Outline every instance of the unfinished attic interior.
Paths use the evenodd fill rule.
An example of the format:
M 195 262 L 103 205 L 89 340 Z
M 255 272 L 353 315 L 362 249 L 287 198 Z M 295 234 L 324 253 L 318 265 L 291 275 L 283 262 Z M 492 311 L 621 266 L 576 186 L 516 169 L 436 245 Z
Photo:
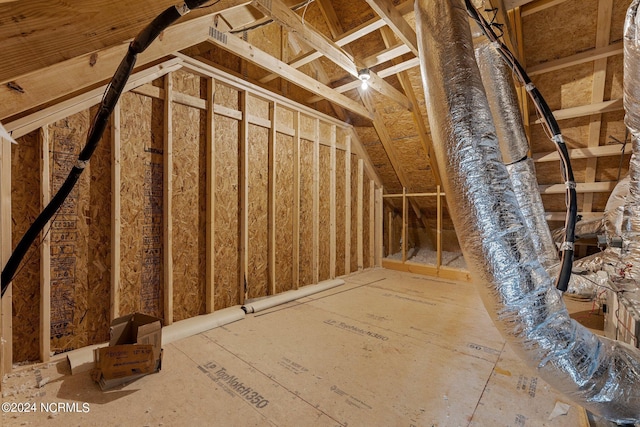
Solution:
M 0 254 L 2 281 L 0 360 L 3 425 L 430 426 L 640 426 L 640 33 L 639 0 L 190 0 L 177 6 L 168 1 L 43 2 L 0 0 L 0 143 Z

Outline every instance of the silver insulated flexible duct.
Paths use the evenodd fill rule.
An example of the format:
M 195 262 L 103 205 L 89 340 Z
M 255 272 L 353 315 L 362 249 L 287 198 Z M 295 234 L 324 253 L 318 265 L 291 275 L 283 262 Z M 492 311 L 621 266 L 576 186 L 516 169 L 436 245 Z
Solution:
M 625 123 L 631 135 L 632 149 L 632 154 L 629 167 L 629 192 L 625 204 L 622 230 L 623 248 L 624 252 L 623 259 L 635 264 L 631 275 L 636 279 L 640 278 L 640 220 L 640 34 L 638 30 L 639 21 L 638 10 L 639 0 L 634 0 L 627 11 L 624 30 L 624 93 Z
M 570 318 L 559 291 L 554 288 L 552 279 L 540 263 L 500 154 L 496 133 L 474 55 L 467 14 L 462 0 L 416 0 L 416 20 L 422 76 L 437 160 L 442 169 L 442 177 L 452 218 L 463 252 L 486 306 L 496 325 L 510 345 L 547 382 L 596 414 L 620 423 L 640 422 L 640 354 L 626 345 L 597 337 Z
M 521 210 L 531 234 L 538 258 L 545 269 L 549 272 L 560 263 L 556 246 L 546 220 L 544 206 L 539 192 L 534 163 L 528 156 L 529 147 L 518 105 L 518 98 L 513 84 L 512 71 L 489 40 L 483 39 L 475 46 L 475 54 L 496 130 L 503 161 L 506 165 Z

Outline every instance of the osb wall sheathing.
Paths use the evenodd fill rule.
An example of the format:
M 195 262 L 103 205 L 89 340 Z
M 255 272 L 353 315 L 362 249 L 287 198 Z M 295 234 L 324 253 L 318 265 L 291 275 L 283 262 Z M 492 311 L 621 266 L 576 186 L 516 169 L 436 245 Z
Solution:
M 275 226 L 276 251 L 275 258 L 275 270 L 276 281 L 275 288 L 277 293 L 295 289 L 293 281 L 293 269 L 298 267 L 292 266 L 293 244 L 293 237 L 292 233 L 293 227 L 294 189 L 294 137 L 277 132 L 276 137 L 275 162 L 276 180 L 275 207 L 276 211 Z M 293 111 L 279 106 L 276 110 L 276 122 L 278 126 L 285 126 L 293 129 Z
M 38 244 L 33 244 L 29 249 L 21 266 L 17 271 L 12 286 L 13 326 L 13 354 L 14 362 L 39 359 L 40 255 L 40 249 Z M 17 140 L 18 144 L 11 147 L 12 179 L 12 249 L 16 246 L 22 236 L 40 212 L 40 140 L 37 130 Z
M 255 125 L 249 125 L 248 138 L 248 177 L 249 181 L 248 188 L 248 257 L 247 261 L 248 273 L 247 281 L 248 291 L 248 298 L 255 298 L 267 295 L 268 279 L 268 186 L 268 136 L 269 130 Z
M 214 247 L 215 252 L 214 287 L 214 309 L 221 309 L 235 305 L 240 302 L 238 268 L 239 232 L 238 211 L 239 201 L 238 176 L 239 172 L 238 157 L 239 122 L 231 118 L 215 115 L 215 165 L 216 175 L 215 206 Z M 224 86 L 216 85 L 216 102 L 238 109 L 238 92 Z
M 110 278 L 108 273 L 110 250 L 110 167 L 109 133 L 107 132 L 93 156 L 91 164 L 81 176 L 73 190 L 51 223 L 51 351 L 57 353 L 74 349 L 105 340 L 108 335 L 108 305 L 104 305 L 104 299 L 109 300 Z M 84 111 L 56 122 L 49 126 L 51 185 L 51 195 L 56 193 L 67 176 L 85 142 L 94 111 Z
M 205 237 L 206 209 L 206 112 L 195 108 L 174 103 L 172 119 L 173 139 L 172 223 L 173 227 L 172 241 L 173 247 L 173 319 L 177 321 L 205 313 L 206 247 Z M 200 77 L 185 72 L 173 74 L 174 90 L 195 96 L 200 94 Z
M 124 315 L 138 311 L 163 318 L 163 271 L 164 267 L 163 258 L 163 118 L 164 102 L 133 93 L 124 93 L 121 99 L 121 255 L 120 306 L 120 313 Z
M 89 171 L 90 175 L 89 231 L 88 272 L 89 308 L 84 318 L 87 324 L 88 344 L 96 344 L 109 340 L 110 312 L 110 306 L 104 302 L 110 300 L 111 292 L 111 280 L 110 276 L 111 262 L 111 229 L 112 225 L 111 204 L 111 170 L 112 166 L 111 133 L 111 128 L 108 126 L 92 158 Z M 97 113 L 98 107 L 90 108 L 90 112 L 92 119 Z
M 522 23 L 524 43 L 523 44 L 525 57 L 529 66 L 564 57 L 592 48 L 595 44 L 598 0 L 567 0 L 555 6 L 522 18 Z M 571 43 L 559 43 L 558 40 L 571 40 Z
M 300 231 L 299 270 L 300 285 L 307 285 L 313 283 L 313 178 L 313 153 L 314 143 L 305 139 L 301 139 L 299 152 L 300 156 Z
M 252 45 L 278 59 L 283 60 L 282 41 L 282 29 L 278 24 L 272 23 L 247 32 L 247 41 Z M 251 76 L 252 79 L 258 80 L 269 73 L 263 68 L 250 63 L 246 63 L 247 76 Z M 279 90 L 278 79 L 275 79 L 267 84 L 274 90 Z M 238 35 L 243 37 L 243 33 Z
M 248 293 L 248 298 L 254 298 L 268 295 L 268 289 L 268 210 L 269 180 L 268 154 L 269 146 L 269 129 L 250 124 L 248 132 L 248 162 L 247 166 L 248 172 L 248 193 L 247 197 L 248 211 L 248 254 L 247 265 L 248 275 L 247 279 Z M 247 100 L 248 114 L 265 119 L 269 119 L 269 103 L 250 95 Z
M 330 212 L 331 208 L 330 197 L 330 147 L 324 145 L 320 145 L 319 150 L 319 174 L 318 178 L 319 186 L 319 281 L 330 279 L 330 247 L 331 243 L 330 232 Z M 327 137 L 329 130 L 321 124 L 320 129 L 321 140 L 328 141 Z
M 366 150 L 372 162 L 377 174 L 385 185 L 385 191 L 389 194 L 395 194 L 402 193 L 402 185 L 398 179 L 396 173 L 380 140 L 374 128 L 372 127 L 357 127 L 356 129 L 359 139 Z
M 346 235 L 345 220 L 346 198 L 346 167 L 345 163 L 346 155 L 345 151 L 338 149 L 336 152 L 336 236 L 336 276 L 338 277 L 346 274 L 345 267 L 345 255 Z M 338 132 L 338 142 L 344 141 L 344 137 L 342 136 L 342 132 Z
M 293 251 L 293 238 L 292 233 L 293 225 L 294 181 L 293 183 L 294 141 L 293 137 L 279 133 L 276 137 L 276 196 L 275 200 L 276 214 L 276 293 L 294 289 L 293 276 L 293 267 L 291 263 Z
M 549 8 L 524 17 L 522 22 L 525 55 L 527 67 L 566 57 L 595 48 L 596 42 L 598 0 L 568 0 Z M 538 75 L 532 79 L 553 110 L 563 109 L 591 104 L 594 81 L 594 62 L 589 62 Z M 591 117 L 587 116 L 558 121 L 568 149 L 588 147 Z M 622 98 L 623 64 L 622 54 L 608 57 L 603 101 Z M 601 126 L 598 144 L 602 146 L 624 140 L 625 130 L 622 111 L 600 114 Z M 617 181 L 619 172 L 623 178 L 628 170 L 628 156 L 623 156 L 621 165 L 620 156 L 599 157 L 596 162 L 595 181 Z M 626 10 L 630 0 L 613 0 L 610 43 L 620 41 Z M 533 153 L 546 153 L 555 151 L 555 147 L 540 124 L 531 124 L 531 145 Z M 558 162 L 536 163 L 536 168 L 539 184 L 562 184 Z M 546 211 L 565 211 L 565 194 L 552 195 L 542 195 Z M 587 160 L 573 160 L 572 165 L 576 181 L 585 183 L 588 164 Z M 593 193 L 592 211 L 603 211 L 608 193 Z M 578 206 L 581 211 L 583 195 L 579 195 Z M 530 102 L 532 119 L 535 119 L 535 110 Z M 570 43 L 557 43 L 557 40 L 570 40 Z

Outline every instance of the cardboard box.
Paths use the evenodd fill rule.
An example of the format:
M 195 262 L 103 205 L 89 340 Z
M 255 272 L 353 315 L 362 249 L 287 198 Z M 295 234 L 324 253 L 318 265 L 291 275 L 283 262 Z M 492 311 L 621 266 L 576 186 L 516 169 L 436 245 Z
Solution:
M 134 380 L 151 373 L 161 370 L 162 350 L 161 346 L 162 330 L 161 319 L 140 313 L 135 313 L 113 320 L 110 330 L 111 339 L 108 347 L 104 347 L 94 350 L 95 368 L 91 377 L 97 382 L 103 390 L 115 387 Z

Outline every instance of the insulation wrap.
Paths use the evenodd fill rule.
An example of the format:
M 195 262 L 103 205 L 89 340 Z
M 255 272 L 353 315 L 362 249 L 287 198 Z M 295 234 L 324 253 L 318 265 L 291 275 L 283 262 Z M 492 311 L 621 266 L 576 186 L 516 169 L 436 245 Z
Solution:
M 621 343 L 599 338 L 570 318 L 559 291 L 553 285 L 553 281 L 538 259 L 530 233 L 519 207 L 506 167 L 502 162 L 496 134 L 474 53 L 465 4 L 462 0 L 416 0 L 416 20 L 422 77 L 438 164 L 443 165 L 441 172 L 452 218 L 463 252 L 488 311 L 498 328 L 514 350 L 547 382 L 593 412 L 615 422 L 628 423 L 640 421 L 640 353 Z
M 640 279 L 640 131 L 640 42 L 638 28 L 639 21 L 638 10 L 639 0 L 634 0 L 628 9 L 625 22 L 623 39 L 624 53 L 624 95 L 625 123 L 631 135 L 632 151 L 629 168 L 629 190 L 624 209 L 624 217 L 622 227 L 622 236 L 625 261 L 634 265 L 633 278 Z

